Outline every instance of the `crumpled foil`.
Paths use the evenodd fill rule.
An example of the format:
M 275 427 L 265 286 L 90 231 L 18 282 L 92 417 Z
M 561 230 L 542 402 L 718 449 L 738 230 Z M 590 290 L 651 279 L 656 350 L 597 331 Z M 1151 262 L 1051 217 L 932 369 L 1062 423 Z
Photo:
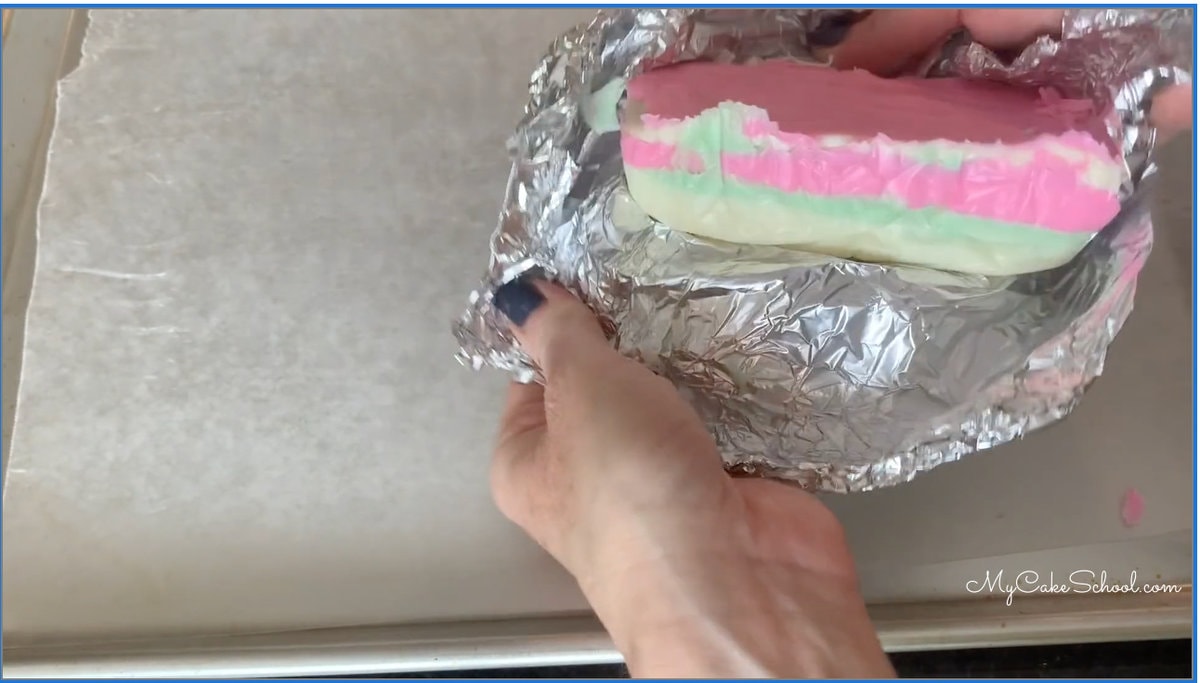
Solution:
M 514 161 L 485 279 L 454 329 L 463 363 L 509 370 L 519 381 L 536 381 L 539 373 L 515 343 L 491 301 L 494 288 L 536 267 L 580 295 L 610 327 L 615 347 L 673 381 L 710 427 L 729 468 L 797 481 L 811 489 L 861 491 L 902 483 L 940 464 L 1010 441 L 1066 416 L 1103 367 L 1106 351 L 1132 308 L 1136 279 L 1153 243 L 1149 206 L 1155 131 L 1146 123 L 1150 97 L 1165 85 L 1190 82 L 1192 14 L 1188 9 L 1067 10 L 1061 39 L 1041 38 L 1008 63 L 961 32 L 925 62 L 927 76 L 954 75 L 1057 88 L 1065 96 L 1090 98 L 1103 110 L 1113 105 L 1112 131 L 1123 146 L 1129 172 L 1121 213 L 1070 263 L 1055 270 L 1008 278 L 990 278 L 853 262 L 783 248 L 721 244 L 670 230 L 641 214 L 626 193 L 617 133 L 595 119 L 627 78 L 647 68 L 690 59 L 743 60 L 784 56 L 818 62 L 807 36 L 841 10 L 764 10 L 614 9 L 558 38 L 531 77 L 529 105 L 509 145 Z

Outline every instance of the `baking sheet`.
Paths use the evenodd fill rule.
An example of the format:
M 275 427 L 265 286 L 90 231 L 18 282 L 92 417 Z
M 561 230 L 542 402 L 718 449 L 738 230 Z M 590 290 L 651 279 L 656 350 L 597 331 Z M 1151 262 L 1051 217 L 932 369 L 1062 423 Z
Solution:
M 507 167 L 502 144 L 519 113 L 528 72 L 550 38 L 589 11 L 158 11 L 93 11 L 82 65 L 64 81 L 39 220 L 40 239 L 16 425 L 4 499 L 4 615 L 6 645 L 54 640 L 265 631 L 572 613 L 585 607 L 570 580 L 493 510 L 487 490 L 487 458 L 504 379 L 458 368 L 447 328 L 484 257 Z M 833 500 L 864 568 L 864 589 L 873 601 L 947 597 L 946 580 L 931 587 L 923 568 L 943 562 L 1094 544 L 1118 545 L 1190 528 L 1191 486 L 1189 339 L 1191 199 L 1182 146 L 1167 160 L 1173 183 L 1134 315 L 1114 347 L 1106 373 L 1071 420 L 1019 444 L 972 457 L 893 490 Z M 1126 486 L 1137 486 L 1148 501 L 1146 519 L 1136 530 L 1120 526 L 1117 501 Z M 1189 566 L 1170 553 L 1156 560 L 1157 573 L 1188 580 Z

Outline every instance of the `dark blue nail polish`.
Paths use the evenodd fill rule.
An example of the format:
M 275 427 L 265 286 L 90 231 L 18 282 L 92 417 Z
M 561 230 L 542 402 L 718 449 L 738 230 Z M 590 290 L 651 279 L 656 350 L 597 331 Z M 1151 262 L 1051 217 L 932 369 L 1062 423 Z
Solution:
M 495 306 L 514 324 L 519 327 L 524 325 L 529 316 L 540 306 L 545 302 L 545 298 L 533 284 L 533 276 L 526 274 L 501 286 L 495 291 L 493 299 Z

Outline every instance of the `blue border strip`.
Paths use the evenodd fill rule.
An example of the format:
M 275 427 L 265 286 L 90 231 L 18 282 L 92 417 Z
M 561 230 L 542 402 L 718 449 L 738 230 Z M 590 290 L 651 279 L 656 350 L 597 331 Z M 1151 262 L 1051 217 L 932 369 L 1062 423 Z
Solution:
M 1197 366 L 1199 362 L 1197 354 L 1197 335 L 1196 326 L 1200 316 L 1197 306 L 1200 299 L 1200 290 L 1197 286 L 1198 281 L 1197 270 L 1198 251 L 1200 247 L 1197 231 L 1197 131 L 1197 94 L 1193 77 L 1192 100 L 1192 223 L 1193 249 L 1191 266 L 1192 272 L 1192 302 L 1193 306 L 1191 327 L 1193 352 L 1192 365 L 1192 407 L 1193 423 L 1192 446 L 1193 518 L 1192 573 L 1193 592 L 1192 607 L 1192 681 L 1197 680 L 1197 595 L 1194 587 L 1197 574 L 1197 547 L 1195 533 L 1198 527 L 1197 504 L 1198 460 L 1197 456 L 1198 450 L 1197 397 Z M 1199 35 L 1193 9 L 1193 70 L 1197 62 L 1197 40 Z
M 572 8 L 592 9 L 644 7 L 646 3 L 617 2 L 609 3 L 595 3 L 591 2 L 571 3 L 552 2 L 542 3 L 516 2 L 492 3 L 462 2 L 364 3 L 333 3 L 329 2 L 299 3 L 235 3 L 225 4 L 203 3 L 91 3 L 84 5 L 66 2 L 48 2 L 44 3 L 6 3 L 1 6 L 6 9 L 59 7 L 85 9 L 134 8 L 232 8 L 284 9 L 301 8 L 344 8 L 348 9 L 393 8 L 436 8 L 443 7 L 477 9 L 523 8 L 528 9 L 549 8 L 553 9 Z M 1152 3 L 1076 4 L 1069 5 L 1038 3 L 1025 4 L 1005 3 L 933 3 L 881 5 L 866 3 L 812 3 L 804 4 L 767 2 L 753 5 L 762 8 L 878 8 L 897 9 L 969 6 L 973 8 L 989 8 L 1006 9 L 1017 8 L 1040 9 L 1080 8 L 1087 9 L 1120 9 L 1145 7 L 1166 8 L 1197 8 L 1197 3 Z M 653 6 L 675 8 L 733 8 L 747 6 L 738 4 L 705 2 L 689 3 L 665 2 Z
M 640 7 L 645 3 L 616 2 L 612 3 L 499 3 L 495 4 L 452 2 L 383 3 L 379 4 L 355 3 L 270 4 L 260 3 L 217 4 L 211 3 L 95 3 L 84 5 L 63 2 L 35 3 L 3 3 L 2 9 L 49 8 L 196 8 L 228 9 L 250 8 L 273 9 L 314 8 L 431 8 L 446 7 L 476 9 L 536 8 L 581 8 Z M 1192 230 L 1193 234 L 1192 271 L 1193 314 L 1191 330 L 1193 351 L 1192 366 L 1192 408 L 1193 418 L 1192 449 L 1193 512 L 1194 530 L 1200 525 L 1197 509 L 1198 434 L 1196 420 L 1198 403 L 1197 396 L 1198 365 L 1196 324 L 1200 314 L 1200 291 L 1197 270 L 1200 237 L 1197 233 L 1197 110 L 1197 95 L 1194 87 L 1192 93 Z M 945 3 L 889 4 L 886 8 L 914 8 L 970 6 L 988 8 L 1062 8 L 1062 4 L 1026 3 Z M 763 3 L 754 6 L 784 8 L 875 8 L 877 4 L 851 3 Z M 1198 9 L 1197 3 L 1143 3 L 1069 5 L 1073 8 L 1133 8 L 1145 6 Z M 1197 594 L 1193 590 L 1192 609 L 1192 646 L 1193 660 L 1192 681 L 1197 680 Z M 712 8 L 735 7 L 739 5 L 706 2 L 694 3 L 666 2 L 658 6 Z M 1192 544 L 1192 575 L 1194 583 L 1199 564 L 1196 543 Z M 1193 20 L 1193 64 L 1197 64 L 1197 48 L 1198 28 Z M 4 101 L 0 90 L 0 109 Z M 0 335 L 0 353 L 3 343 Z M 3 531 L 0 526 L 0 544 Z M 3 571 L 0 563 L 0 580 Z M 166 681 L 170 679 L 146 679 Z

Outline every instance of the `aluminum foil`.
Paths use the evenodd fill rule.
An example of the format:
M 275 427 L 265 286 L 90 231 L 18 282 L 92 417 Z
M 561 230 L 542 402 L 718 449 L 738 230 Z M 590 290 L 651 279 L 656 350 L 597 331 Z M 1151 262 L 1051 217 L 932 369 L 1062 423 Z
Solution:
M 529 105 L 509 145 L 514 161 L 486 276 L 454 329 L 465 364 L 509 370 L 519 381 L 536 381 L 539 373 L 516 345 L 491 301 L 494 288 L 536 267 L 581 295 L 610 327 L 615 347 L 673 381 L 708 424 L 730 468 L 797 481 L 813 489 L 860 491 L 902 483 L 942 463 L 1013 440 L 1066 416 L 1103 367 L 1106 351 L 1131 310 L 1136 280 L 1153 242 L 1148 197 L 1152 185 L 1154 132 L 1146 120 L 1150 97 L 1164 85 L 1190 82 L 1192 15 L 1188 9 L 1067 10 L 1061 40 L 1040 39 L 1009 63 L 961 33 L 925 62 L 928 76 L 953 75 L 1055 87 L 1068 97 L 1086 97 L 1116 112 L 1111 124 L 1125 151 L 1129 174 L 1121 213 L 1073 261 L 1060 269 L 1010 278 L 990 278 L 853 262 L 781 248 L 720 244 L 671 230 L 640 213 L 624 186 L 618 134 L 603 120 L 629 77 L 647 68 L 690 59 L 743 60 L 785 56 L 819 62 L 807 38 L 838 10 L 615 10 L 602 10 L 595 20 L 558 38 L 531 77 Z

